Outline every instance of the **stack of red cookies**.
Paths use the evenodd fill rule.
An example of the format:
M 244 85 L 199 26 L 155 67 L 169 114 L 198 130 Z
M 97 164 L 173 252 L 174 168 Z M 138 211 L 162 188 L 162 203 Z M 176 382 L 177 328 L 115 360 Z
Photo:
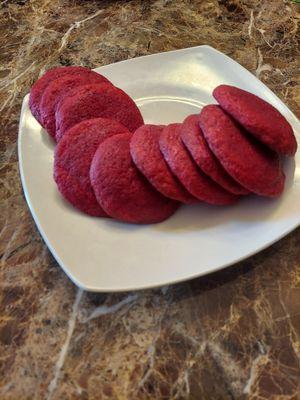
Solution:
M 145 125 L 140 112 L 133 100 L 123 91 L 115 86 L 104 77 L 84 67 L 63 67 L 49 70 L 35 83 L 30 92 L 30 108 L 35 117 L 57 143 L 55 151 L 54 178 L 61 193 L 73 206 L 92 216 L 109 217 L 132 223 L 156 223 L 164 220 L 173 214 L 181 203 L 189 204 L 201 201 L 215 205 L 231 205 L 250 193 L 273 198 L 283 193 L 285 178 L 282 167 L 282 156 L 293 156 L 297 149 L 297 143 L 291 126 L 281 114 L 271 105 L 253 94 L 232 86 L 220 85 L 212 92 L 219 105 L 206 105 L 199 114 L 188 116 L 181 124 L 175 123 L 168 125 Z

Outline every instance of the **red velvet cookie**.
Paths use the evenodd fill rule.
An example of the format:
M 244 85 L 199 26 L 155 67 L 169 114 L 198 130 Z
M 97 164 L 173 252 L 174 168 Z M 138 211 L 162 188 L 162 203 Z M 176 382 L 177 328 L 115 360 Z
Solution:
M 180 132 L 181 138 L 191 155 L 193 159 L 203 172 L 226 190 L 234 194 L 249 194 L 248 190 L 244 188 L 232 179 L 230 175 L 226 172 L 222 166 L 209 148 L 201 130 L 199 124 L 200 114 L 188 116 L 181 125 Z
M 263 196 L 274 197 L 278 196 L 283 192 L 285 179 L 280 161 L 276 153 L 264 147 L 253 139 L 240 129 L 234 121 L 217 105 L 210 105 L 203 108 L 200 115 L 200 126 L 210 148 L 228 173 L 238 182 L 249 190 L 255 193 Z
M 137 128 L 143 124 L 143 119 L 139 110 L 134 102 L 124 91 L 109 84 L 89 84 L 74 89 L 67 94 L 69 95 L 61 101 L 57 108 L 56 115 L 56 140 L 59 141 L 66 131 L 74 125 L 83 120 L 99 117 L 113 119 L 121 123 L 129 129 L 133 133 Z
M 174 176 L 166 162 L 159 148 L 159 138 L 164 126 L 158 125 L 143 125 L 136 130 L 131 139 L 130 146 L 130 150 L 132 158 L 136 166 L 153 186 L 166 197 L 185 203 L 192 203 L 197 201 L 194 197 L 190 195 L 177 179 Z
M 91 165 L 90 174 L 91 182 L 97 199 L 107 214 L 114 218 L 124 222 L 144 224 L 161 222 L 171 216 L 178 207 L 179 203 L 166 198 L 154 189 L 153 187 L 136 168 L 131 158 L 130 151 L 130 144 L 131 134 L 127 133 L 113 136 L 102 143 L 98 148 L 95 154 Z
M 55 113 L 58 104 L 63 98 L 67 96 L 70 91 L 71 90 L 82 85 L 94 83 L 98 84 L 107 83 L 107 79 L 99 74 L 93 73 L 94 74 L 86 73 L 79 73 L 74 75 L 66 75 L 60 78 L 54 80 L 48 84 L 44 91 L 41 99 L 39 108 L 40 112 L 40 117 L 42 126 L 46 129 L 50 136 L 52 136 L 55 140 L 56 128 Z
M 54 171 L 54 177 L 61 195 L 74 206 L 80 210 L 92 216 L 107 216 L 97 201 L 90 182 L 89 175 L 90 165 L 95 152 L 100 144 L 106 139 L 111 136 L 122 133 L 130 133 L 127 129 L 119 123 L 112 120 L 100 118 L 86 120 L 72 127 L 64 136 L 60 141 L 55 150 Z
M 79 66 L 69 66 L 67 67 L 59 67 L 53 68 L 47 71 L 35 82 L 30 91 L 29 106 L 33 115 L 39 123 L 41 123 L 40 112 L 39 108 L 41 99 L 44 92 L 49 83 L 56 79 L 60 78 L 67 75 L 76 75 L 80 74 L 95 75 L 100 75 L 95 72 L 87 68 Z M 106 78 L 102 77 L 105 81 L 109 82 Z
M 229 114 L 250 133 L 256 137 L 260 141 L 276 152 L 280 154 L 292 156 L 296 153 L 297 147 L 297 143 L 291 126 L 284 116 L 275 108 L 272 105 L 255 95 L 246 91 L 230 85 L 220 85 L 213 91 L 213 95 L 223 109 Z
M 186 189 L 195 197 L 210 204 L 221 205 L 231 204 L 237 201 L 239 197 L 233 194 L 228 192 L 204 174 L 197 166 L 191 158 L 180 138 L 180 130 L 181 124 L 170 124 L 162 131 L 159 142 L 160 144 L 160 148 L 168 165 Z

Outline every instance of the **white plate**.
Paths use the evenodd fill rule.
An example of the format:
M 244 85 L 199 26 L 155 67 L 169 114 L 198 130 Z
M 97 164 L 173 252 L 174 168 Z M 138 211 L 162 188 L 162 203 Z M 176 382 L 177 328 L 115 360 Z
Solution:
M 21 176 L 26 199 L 39 230 L 51 252 L 66 273 L 76 285 L 91 291 L 120 291 L 146 288 L 178 282 L 212 272 L 241 260 L 263 249 L 284 236 L 300 224 L 300 165 L 298 152 L 295 160 L 290 160 L 286 163 L 287 183 L 284 195 L 279 200 L 268 200 L 253 196 L 232 207 L 221 208 L 204 205 L 184 206 L 171 218 L 163 223 L 145 226 L 129 225 L 106 219 L 97 219 L 85 215 L 68 205 L 59 195 L 52 177 L 54 146 L 29 112 L 27 95 L 23 103 L 19 135 L 19 157 Z M 299 126 L 296 118 L 286 106 L 264 85 L 250 73 L 233 60 L 208 46 L 192 48 L 138 58 L 98 68 L 97 71 L 104 75 L 134 98 L 141 110 L 146 122 L 151 123 L 181 122 L 188 114 L 195 113 L 205 104 L 215 102 L 211 94 L 214 87 L 222 83 L 232 84 L 253 92 L 273 104 L 290 122 L 299 135 Z

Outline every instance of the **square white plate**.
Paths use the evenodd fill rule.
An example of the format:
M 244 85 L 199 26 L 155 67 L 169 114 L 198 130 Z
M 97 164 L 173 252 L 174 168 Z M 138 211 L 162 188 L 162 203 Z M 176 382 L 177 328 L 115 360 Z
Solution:
M 147 288 L 177 282 L 209 273 L 237 262 L 263 249 L 284 236 L 300 224 L 300 164 L 298 151 L 295 160 L 288 160 L 285 166 L 287 181 L 284 195 L 278 200 L 263 199 L 253 196 L 232 207 L 215 207 L 202 204 L 182 207 L 173 217 L 163 223 L 145 226 L 129 225 L 106 219 L 99 219 L 86 216 L 70 206 L 59 195 L 52 176 L 54 145 L 30 113 L 27 94 L 23 101 L 18 142 L 21 177 L 26 198 L 32 214 L 40 232 L 53 255 L 66 273 L 76 285 L 88 290 L 108 292 Z M 187 115 L 198 112 L 203 105 L 215 102 L 211 93 L 215 86 L 222 83 L 233 84 L 256 94 L 273 104 L 290 122 L 299 136 L 299 124 L 295 116 L 269 89 L 244 68 L 230 58 L 208 46 L 200 46 L 192 48 L 142 57 L 102 67 L 95 69 L 132 96 L 140 108 L 146 122 L 163 124 L 182 121 Z

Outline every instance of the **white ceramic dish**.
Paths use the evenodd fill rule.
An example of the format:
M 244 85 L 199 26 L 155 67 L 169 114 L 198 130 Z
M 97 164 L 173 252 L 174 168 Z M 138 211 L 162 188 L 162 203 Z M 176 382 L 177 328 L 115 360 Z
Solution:
M 268 200 L 253 196 L 232 207 L 219 208 L 201 204 L 183 207 L 171 218 L 164 223 L 146 226 L 129 225 L 106 219 L 97 219 L 84 215 L 67 204 L 59 195 L 52 177 L 54 145 L 30 113 L 27 95 L 24 99 L 21 116 L 18 147 L 21 176 L 26 199 L 39 230 L 51 252 L 66 273 L 76 285 L 88 290 L 106 292 L 148 288 L 177 282 L 207 274 L 237 262 L 267 247 L 300 225 L 300 161 L 298 152 L 295 159 L 286 162 L 287 185 L 284 195 L 279 200 Z M 250 73 L 230 58 L 208 46 L 201 46 L 138 58 L 98 68 L 97 71 L 104 75 L 134 98 L 141 110 L 146 122 L 151 123 L 181 122 L 188 114 L 197 113 L 204 104 L 215 102 L 211 94 L 214 87 L 221 83 L 233 84 L 257 94 L 271 103 L 285 115 L 299 136 L 299 125 L 295 116 L 271 91 Z

